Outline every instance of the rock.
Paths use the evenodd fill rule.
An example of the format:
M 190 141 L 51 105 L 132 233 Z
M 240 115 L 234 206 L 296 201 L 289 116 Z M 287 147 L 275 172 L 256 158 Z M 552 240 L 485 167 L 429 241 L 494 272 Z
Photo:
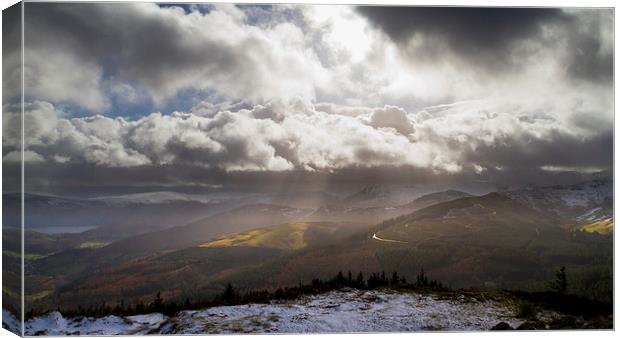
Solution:
M 536 320 L 528 320 L 520 325 L 515 329 L 520 330 L 545 330 L 546 328 L 544 323 L 540 321 Z
M 501 322 L 491 328 L 490 330 L 514 330 L 508 323 L 504 322 Z
M 575 329 L 579 328 L 579 326 L 577 322 L 577 318 L 576 318 L 572 316 L 562 316 L 564 317 L 557 318 L 552 320 L 549 324 L 550 329 L 556 330 L 569 329 Z
M 583 329 L 592 328 L 592 324 L 585 321 L 582 317 L 578 317 L 566 315 L 558 318 L 553 319 L 549 324 L 549 328 L 553 330 L 564 330 L 579 329 Z

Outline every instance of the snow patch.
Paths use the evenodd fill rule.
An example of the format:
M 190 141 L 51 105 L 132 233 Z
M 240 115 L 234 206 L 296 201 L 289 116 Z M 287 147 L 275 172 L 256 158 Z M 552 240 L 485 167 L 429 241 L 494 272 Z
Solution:
M 372 290 L 368 291 L 349 289 L 304 297 L 294 301 L 214 307 L 196 311 L 182 311 L 172 318 L 158 313 L 127 317 L 109 316 L 101 318 L 80 317 L 67 319 L 56 312 L 29 320 L 26 324 L 26 334 L 65 335 L 71 334 L 90 335 L 125 335 L 153 333 L 160 334 L 271 333 L 372 332 L 394 332 L 436 330 L 459 331 L 478 331 L 487 330 L 503 320 L 515 328 L 524 321 L 515 317 L 513 305 L 490 300 L 482 301 L 464 296 L 443 298 L 437 295 Z
M 504 193 L 510 198 L 518 201 L 536 210 L 555 210 L 559 216 L 570 210 L 581 211 L 577 216 L 582 215 L 584 209 L 588 209 L 594 213 L 598 207 L 608 199 L 613 199 L 613 181 L 607 180 L 595 180 L 573 185 L 563 185 L 512 191 Z
M 4 328 L 14 333 L 19 335 L 21 331 L 21 322 L 10 312 L 6 309 L 2 308 L 2 323 Z
M 213 308 L 202 311 L 185 311 L 175 319 L 177 325 L 169 331 L 176 334 L 197 333 L 309 333 L 332 332 L 397 332 L 430 330 L 473 331 L 488 330 L 501 321 L 507 321 L 512 327 L 517 326 L 523 321 L 516 318 L 511 307 L 492 301 L 479 301 L 465 297 L 454 299 L 441 299 L 436 296 L 407 293 L 350 290 L 352 291 L 336 291 L 321 295 L 307 297 L 292 303 L 255 304 Z
M 125 317 L 121 317 L 110 315 L 102 318 L 84 317 L 79 317 L 67 319 L 57 312 L 52 312 L 44 316 L 35 318 L 28 320 L 25 324 L 26 335 L 53 335 L 57 336 L 70 335 L 143 335 L 151 332 L 159 327 L 161 323 L 165 321 L 167 317 L 158 313 Z

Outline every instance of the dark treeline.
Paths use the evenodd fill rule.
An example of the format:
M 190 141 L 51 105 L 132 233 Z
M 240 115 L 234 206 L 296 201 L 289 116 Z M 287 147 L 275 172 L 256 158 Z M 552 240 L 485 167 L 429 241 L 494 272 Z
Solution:
M 108 315 L 126 316 L 149 313 L 161 313 L 168 316 L 174 316 L 178 311 L 202 309 L 215 306 L 255 303 L 267 303 L 273 300 L 292 300 L 304 295 L 313 295 L 346 288 L 352 288 L 364 290 L 369 290 L 386 287 L 413 290 L 448 291 L 449 289 L 436 280 L 429 279 L 422 268 L 413 283 L 409 283 L 405 277 L 399 275 L 395 270 L 389 277 L 385 272 L 372 273 L 367 279 L 361 271 L 354 276 L 350 271 L 345 274 L 341 271 L 331 278 L 326 280 L 315 278 L 308 284 L 300 283 L 296 286 L 279 288 L 274 291 L 264 290 L 253 290 L 241 291 L 237 289 L 230 283 L 226 285 L 222 293 L 211 299 L 205 300 L 193 300 L 187 299 L 183 302 L 165 301 L 159 292 L 151 302 L 145 303 L 141 301 L 134 304 L 126 304 L 122 301 L 116 304 L 104 303 L 87 307 L 78 306 L 74 309 L 65 309 L 57 308 L 56 310 L 66 317 L 77 317 L 81 316 L 94 317 L 100 317 Z M 26 313 L 26 319 L 42 315 L 45 313 L 31 310 Z
M 191 300 L 187 297 L 184 302 L 176 302 L 172 300 L 165 301 L 159 292 L 151 302 L 145 303 L 141 301 L 133 304 L 126 304 L 122 301 L 116 304 L 105 303 L 72 309 L 56 309 L 64 316 L 69 318 L 82 316 L 93 317 L 101 317 L 109 315 L 126 316 L 150 313 L 161 313 L 168 316 L 172 316 L 183 310 L 196 310 L 217 306 L 256 303 L 268 303 L 275 300 L 292 300 L 305 295 L 313 295 L 348 288 L 367 290 L 382 288 L 387 288 L 420 292 L 453 292 L 439 281 L 430 279 L 422 269 L 413 282 L 409 282 L 404 276 L 400 276 L 396 271 L 389 275 L 384 272 L 370 274 L 367 278 L 361 271 L 354 275 L 350 271 L 345 274 L 341 271 L 331 278 L 324 280 L 317 278 L 312 279 L 309 284 L 300 283 L 296 286 L 279 288 L 274 291 L 266 290 L 241 290 L 228 283 L 222 292 L 213 298 L 200 300 Z M 504 290 L 533 306 L 540 306 L 568 314 L 581 315 L 585 317 L 599 316 L 613 313 L 613 304 L 586 299 L 567 292 L 566 271 L 563 266 L 556 274 L 556 278 L 550 285 L 550 291 L 540 292 L 532 292 Z M 30 310 L 26 314 L 26 320 L 37 316 L 44 315 L 47 311 L 42 312 Z
M 534 292 L 516 291 L 509 292 L 519 299 L 524 300 L 532 304 L 540 307 L 557 311 L 561 313 L 577 316 L 581 316 L 587 319 L 589 318 L 609 315 L 613 315 L 613 303 L 603 302 L 585 298 L 572 294 L 556 291 L 556 290 L 551 291 Z
M 550 290 L 542 292 L 511 291 L 511 293 L 523 300 L 530 302 L 530 304 L 537 304 L 545 308 L 556 310 L 563 313 L 573 315 L 580 315 L 589 318 L 613 313 L 613 303 L 590 299 L 568 293 L 569 288 L 567 280 L 566 269 L 563 265 L 556 273 L 556 278 L 549 286 Z

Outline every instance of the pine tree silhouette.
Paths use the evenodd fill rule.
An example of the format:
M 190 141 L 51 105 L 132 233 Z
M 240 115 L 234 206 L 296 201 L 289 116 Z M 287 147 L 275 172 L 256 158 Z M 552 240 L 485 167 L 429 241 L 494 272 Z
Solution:
M 229 281 L 226 286 L 222 297 L 224 301 L 227 305 L 231 305 L 235 303 L 237 296 L 236 298 L 236 293 L 231 283 Z
M 566 293 L 568 289 L 568 286 L 566 276 L 566 270 L 564 266 L 562 266 L 556 273 L 556 278 L 551 288 L 555 291 L 559 293 Z

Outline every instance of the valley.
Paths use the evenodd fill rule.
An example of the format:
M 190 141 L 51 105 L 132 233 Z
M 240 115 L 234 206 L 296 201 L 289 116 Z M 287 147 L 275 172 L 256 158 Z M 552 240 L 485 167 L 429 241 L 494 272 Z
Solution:
M 473 288 L 485 290 L 522 290 L 532 292 L 547 290 L 559 267 L 566 266 L 571 293 L 604 302 L 610 302 L 612 284 L 611 269 L 613 222 L 611 180 L 594 180 L 573 185 L 489 193 L 479 196 L 452 190 L 437 192 L 415 197 L 409 203 L 402 203 L 402 199 L 386 197 L 387 189 L 367 188 L 333 203 L 334 207 L 318 206 L 314 200 L 307 203 L 297 202 L 295 207 L 270 204 L 247 204 L 181 225 L 115 239 L 100 236 L 101 228 L 76 234 L 44 234 L 28 230 L 26 252 L 27 314 L 40 316 L 56 308 L 70 310 L 103 304 L 150 302 L 158 292 L 166 301 L 205 300 L 219 295 L 225 284 L 230 283 L 241 290 L 268 290 L 332 276 L 339 271 L 367 274 L 378 271 L 396 272 L 411 279 L 422 269 L 451 288 Z M 10 263 L 19 249 L 11 246 L 11 236 L 19 236 L 19 230 L 4 229 L 5 246 L 3 256 Z M 4 295 L 12 297 L 11 284 L 5 284 Z
M 3 10 L 2 189 L 2 326 L 23 335 L 98 335 L 300 333 L 597 329 L 613 330 L 615 245 L 614 184 L 615 154 L 614 5 L 542 6 L 367 4 L 188 2 L 18 1 Z

